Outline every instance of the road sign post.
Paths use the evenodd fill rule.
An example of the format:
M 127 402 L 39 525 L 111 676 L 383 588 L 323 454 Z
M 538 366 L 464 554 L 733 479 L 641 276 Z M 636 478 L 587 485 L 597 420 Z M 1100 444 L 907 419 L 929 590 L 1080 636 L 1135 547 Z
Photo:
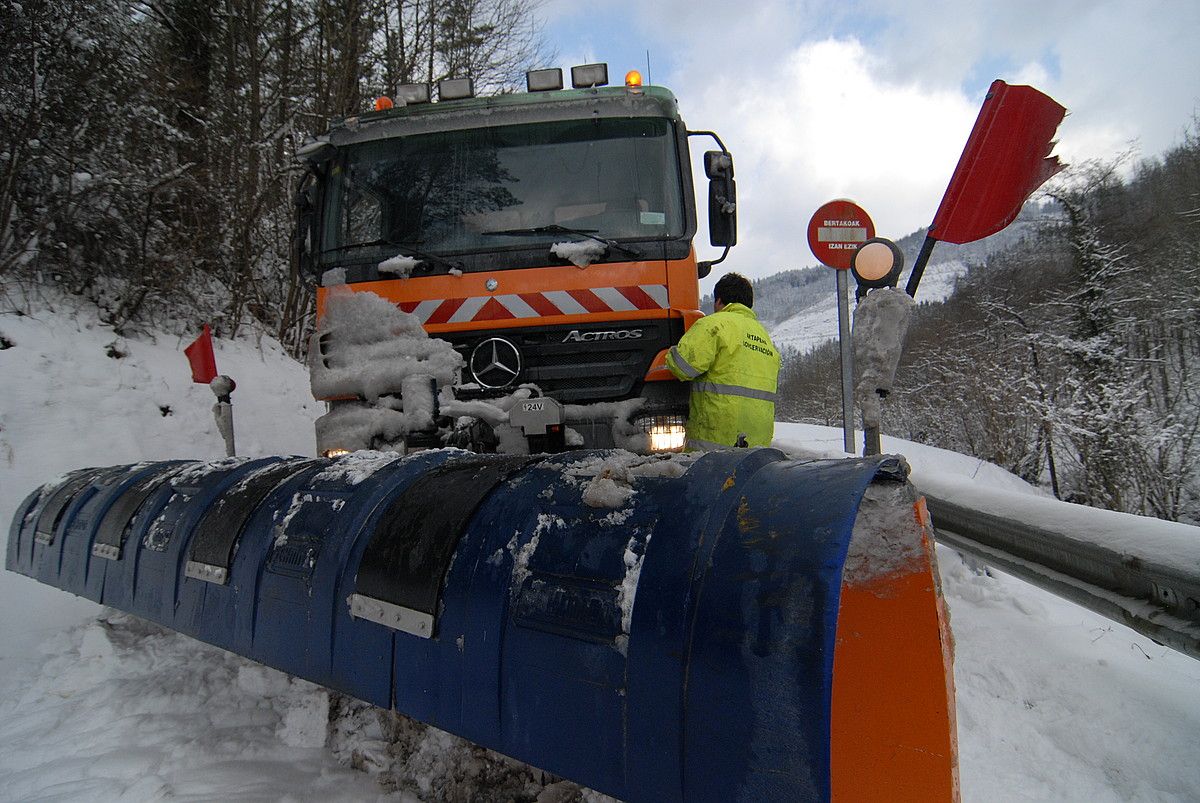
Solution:
M 853 413 L 853 362 L 848 301 L 848 273 L 854 253 L 860 244 L 874 237 L 874 225 L 869 215 L 853 201 L 839 199 L 823 204 L 813 215 L 808 224 L 808 241 L 812 252 L 822 264 L 835 269 L 838 307 L 844 441 L 844 450 L 848 453 L 856 453 Z

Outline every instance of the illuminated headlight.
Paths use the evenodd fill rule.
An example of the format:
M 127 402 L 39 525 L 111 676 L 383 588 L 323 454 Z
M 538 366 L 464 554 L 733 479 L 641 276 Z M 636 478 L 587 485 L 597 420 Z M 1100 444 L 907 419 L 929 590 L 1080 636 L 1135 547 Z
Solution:
M 349 450 L 342 448 L 332 448 L 324 451 L 322 455 L 326 458 L 337 458 L 349 454 Z
M 650 445 L 650 450 L 656 452 L 681 450 L 685 444 L 686 421 L 684 416 L 678 415 L 653 415 L 637 417 L 634 421 L 634 425 L 649 435 Z

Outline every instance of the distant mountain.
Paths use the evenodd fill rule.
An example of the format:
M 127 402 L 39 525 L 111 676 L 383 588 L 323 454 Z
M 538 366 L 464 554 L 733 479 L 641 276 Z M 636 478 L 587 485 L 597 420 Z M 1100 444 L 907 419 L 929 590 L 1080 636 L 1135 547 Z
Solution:
M 761 297 L 772 299 L 770 303 L 784 314 L 765 320 L 764 324 L 778 348 L 785 350 L 792 349 L 802 354 L 837 337 L 838 327 L 836 293 L 836 278 L 832 270 L 827 268 L 813 268 L 818 278 L 810 294 L 803 297 L 804 307 L 792 307 L 791 314 L 787 314 L 788 299 L 772 288 L 763 291 Z M 927 266 L 916 297 L 923 303 L 941 302 L 952 293 L 957 279 L 966 273 L 967 263 L 954 259 L 944 259 Z M 850 302 L 852 312 L 854 285 L 851 281 Z M 901 281 L 901 287 L 907 279 L 906 274 Z M 756 286 L 756 299 L 761 296 Z M 777 277 L 770 277 L 763 282 L 768 282 Z

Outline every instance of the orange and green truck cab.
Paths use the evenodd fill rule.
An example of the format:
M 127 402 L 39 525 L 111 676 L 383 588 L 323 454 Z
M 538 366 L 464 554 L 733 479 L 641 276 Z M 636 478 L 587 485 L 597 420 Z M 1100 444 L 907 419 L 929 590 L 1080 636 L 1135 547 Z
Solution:
M 665 352 L 701 314 L 694 238 L 697 216 L 686 129 L 673 94 L 657 86 L 600 86 L 446 100 L 409 103 L 339 121 L 319 140 L 300 150 L 311 177 L 300 190 L 298 245 L 305 268 L 322 276 L 335 276 L 352 290 L 374 292 L 419 318 L 429 335 L 449 341 L 465 360 L 458 398 L 500 397 L 527 383 L 565 405 L 592 405 L 642 398 L 630 422 L 645 429 L 668 422 L 681 433 L 687 410 L 687 386 L 674 379 L 664 365 Z M 729 174 L 713 181 L 725 235 L 713 234 L 714 244 L 732 245 L 732 162 L 726 159 Z M 588 446 L 612 446 L 609 422 L 597 418 L 570 422 Z M 399 256 L 402 267 L 389 274 L 387 260 Z M 329 289 L 318 289 L 318 315 Z M 422 93 L 401 89 L 420 102 Z

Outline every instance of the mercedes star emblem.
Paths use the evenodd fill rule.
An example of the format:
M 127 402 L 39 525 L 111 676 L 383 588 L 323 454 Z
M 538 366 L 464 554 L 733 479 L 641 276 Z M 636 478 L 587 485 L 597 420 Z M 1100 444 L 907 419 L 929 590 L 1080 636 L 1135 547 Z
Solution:
M 519 350 L 515 344 L 505 338 L 493 337 L 479 343 L 472 351 L 469 364 L 472 375 L 477 383 L 485 388 L 493 389 L 506 387 L 516 379 L 521 370 L 521 359 Z

